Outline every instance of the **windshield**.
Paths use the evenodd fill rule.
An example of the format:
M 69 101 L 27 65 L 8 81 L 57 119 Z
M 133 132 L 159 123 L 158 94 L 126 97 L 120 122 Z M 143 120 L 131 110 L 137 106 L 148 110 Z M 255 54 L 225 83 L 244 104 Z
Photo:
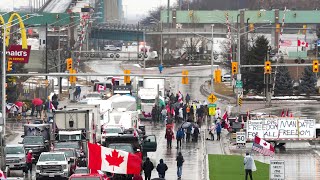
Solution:
M 75 174 L 88 174 L 89 173 L 88 169 L 80 168 L 75 170 Z
M 39 161 L 66 161 L 65 156 L 64 154 L 41 154 L 39 158 Z
M 75 157 L 74 151 L 70 150 L 56 150 L 59 152 L 64 152 L 67 159 L 68 158 Z
M 8 147 L 4 148 L 6 149 L 6 154 L 24 154 L 24 148 L 22 147 Z
M 23 142 L 25 144 L 39 144 L 39 145 L 43 144 L 43 137 L 41 136 L 25 136 Z
M 70 180 L 100 180 L 100 177 L 71 177 Z
M 58 138 L 62 141 L 77 140 L 81 140 L 81 135 L 77 134 L 79 135 L 60 135 L 60 138 Z
M 109 133 L 120 133 L 123 131 L 119 128 L 108 128 L 104 130 L 106 131 L 104 132 Z
M 122 150 L 126 152 L 134 153 L 133 149 L 131 145 L 132 144 L 111 144 L 110 143 L 109 148 L 118 150 Z
M 155 103 L 155 99 L 141 99 L 141 103 Z
M 72 143 L 68 142 L 70 143 L 57 143 L 55 144 L 55 148 L 69 148 L 80 149 L 80 147 L 78 143 Z

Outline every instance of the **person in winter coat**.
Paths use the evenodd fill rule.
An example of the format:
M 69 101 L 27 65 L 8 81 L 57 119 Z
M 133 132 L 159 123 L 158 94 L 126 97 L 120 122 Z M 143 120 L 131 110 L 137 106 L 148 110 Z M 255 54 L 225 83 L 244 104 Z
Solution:
M 187 128 L 186 135 L 186 141 L 189 142 L 190 142 L 190 138 L 192 129 L 192 126 L 190 126 Z
M 218 121 L 216 125 L 217 139 L 219 142 L 220 140 L 220 136 L 222 128 L 220 121 Z
M 190 96 L 187 92 L 186 98 L 185 99 L 187 104 L 188 104 L 190 100 Z
M 211 140 L 214 141 L 214 135 L 216 132 L 216 124 L 214 123 L 213 122 L 209 130 L 209 134 L 211 135 Z
M 171 150 L 172 146 L 172 140 L 174 136 L 174 135 L 171 129 L 169 127 L 166 131 L 165 137 L 167 140 L 167 148 L 170 148 Z
M 37 105 L 36 108 L 36 117 L 38 117 L 38 114 L 41 119 L 41 112 L 43 108 L 42 109 L 42 105 Z
M 167 165 L 164 163 L 163 159 L 160 159 L 160 163 L 158 164 L 156 169 L 158 173 L 160 179 L 161 178 L 165 178 L 165 173 L 168 169 Z
M 32 173 L 32 158 L 33 160 L 32 150 L 29 150 L 26 157 L 27 169 L 26 173 L 27 171 L 27 174 L 29 170 L 31 175 Z
M 183 108 L 181 106 L 179 109 L 179 117 L 178 122 L 182 121 L 183 119 Z
M 177 149 L 180 148 L 181 148 L 182 143 L 182 139 L 184 139 L 184 132 L 183 128 L 179 128 L 179 129 L 176 134 L 177 145 Z
M 198 127 L 196 126 L 195 128 L 194 126 L 193 137 L 194 142 L 197 142 L 198 140 L 198 136 L 200 133 L 200 131 Z
M 157 112 L 156 106 L 153 106 L 151 113 L 152 117 L 152 121 L 154 121 L 155 123 L 156 119 L 156 110 Z
M 150 160 L 149 157 L 147 157 L 145 162 L 143 164 L 143 168 L 145 176 L 145 180 L 151 180 L 151 175 L 153 168 L 154 170 L 154 166 L 153 164 Z
M 177 158 L 176 156 L 177 166 L 177 175 L 179 179 L 181 179 L 182 173 L 182 168 L 184 161 L 184 159 L 181 152 L 179 152 Z
M 249 175 L 251 180 L 253 180 L 252 176 L 252 172 L 253 162 L 254 164 L 253 159 L 247 151 L 245 158 L 244 159 L 245 176 L 245 180 L 248 180 L 248 173 Z

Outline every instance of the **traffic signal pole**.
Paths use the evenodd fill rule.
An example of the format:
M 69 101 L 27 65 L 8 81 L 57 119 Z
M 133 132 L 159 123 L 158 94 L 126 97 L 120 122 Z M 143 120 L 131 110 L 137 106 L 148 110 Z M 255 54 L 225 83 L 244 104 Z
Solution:
M 2 94 L 2 123 L 0 120 L 2 127 L 2 132 L 0 136 L 1 160 L 1 169 L 4 170 L 5 170 L 6 165 L 4 149 L 5 145 L 4 143 L 5 139 L 4 139 L 6 132 L 5 128 L 6 126 L 6 90 L 5 86 L 6 82 L 6 44 L 5 39 L 6 41 L 6 24 L 4 24 L 2 25 L 3 29 L 3 38 L 2 61 L 2 82 L 1 86 Z

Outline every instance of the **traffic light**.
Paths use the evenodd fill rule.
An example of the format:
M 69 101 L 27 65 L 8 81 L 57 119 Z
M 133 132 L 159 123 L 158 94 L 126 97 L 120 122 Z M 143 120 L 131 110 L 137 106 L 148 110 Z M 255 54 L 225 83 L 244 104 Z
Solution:
M 319 63 L 318 65 L 318 60 L 313 60 L 313 72 L 318 73 L 319 71 L 318 67 Z
M 238 62 L 232 62 L 232 75 L 239 73 L 238 72 Z
M 269 61 L 265 61 L 264 74 L 271 74 L 271 70 L 272 70 L 271 66 L 271 62 Z
M 129 84 L 131 83 L 131 80 L 129 75 L 125 75 L 124 78 L 124 83 Z M 131 73 L 130 70 L 124 70 L 124 74 L 130 74 Z
M 8 61 L 7 66 L 7 70 L 8 72 L 12 71 L 12 65 L 13 67 L 12 61 Z
M 305 29 L 307 29 L 307 25 L 303 25 L 303 29 L 302 33 L 305 35 L 307 30 Z
M 70 83 L 72 84 L 76 83 L 76 76 L 70 76 L 69 79 Z M 71 69 L 70 72 L 70 74 L 76 74 L 76 70 L 75 69 Z
M 189 78 L 188 80 L 188 76 L 184 76 L 186 77 L 182 77 L 182 84 L 188 84 Z M 186 70 L 183 70 L 182 73 L 182 75 L 187 75 L 190 73 Z
M 276 32 L 280 32 L 281 28 L 280 30 L 281 27 L 279 23 L 277 23 L 276 26 Z
M 254 29 L 254 24 L 252 22 L 249 26 L 249 30 L 250 32 L 254 31 L 255 27 Z
M 215 73 L 214 78 L 216 83 L 220 83 L 221 81 L 221 71 L 222 70 L 218 69 L 214 71 L 216 72 Z
M 65 61 L 67 61 L 67 70 L 71 71 L 72 70 L 72 66 L 73 62 L 72 58 L 69 58 Z

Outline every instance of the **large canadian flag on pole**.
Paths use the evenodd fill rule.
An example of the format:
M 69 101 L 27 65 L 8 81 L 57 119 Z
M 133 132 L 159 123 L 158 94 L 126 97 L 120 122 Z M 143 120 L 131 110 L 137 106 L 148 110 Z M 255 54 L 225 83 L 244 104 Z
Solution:
M 99 170 L 119 174 L 140 174 L 141 168 L 142 158 L 137 155 L 123 151 L 104 147 L 97 144 L 88 143 L 88 166 L 91 171 L 91 173 L 93 173 Z
M 298 40 L 297 43 L 299 47 L 308 47 L 308 43 L 304 41 Z
M 269 143 L 262 139 L 257 136 L 255 136 L 254 142 L 252 148 L 252 150 L 254 150 L 266 156 L 273 156 L 275 152 L 274 147 Z

